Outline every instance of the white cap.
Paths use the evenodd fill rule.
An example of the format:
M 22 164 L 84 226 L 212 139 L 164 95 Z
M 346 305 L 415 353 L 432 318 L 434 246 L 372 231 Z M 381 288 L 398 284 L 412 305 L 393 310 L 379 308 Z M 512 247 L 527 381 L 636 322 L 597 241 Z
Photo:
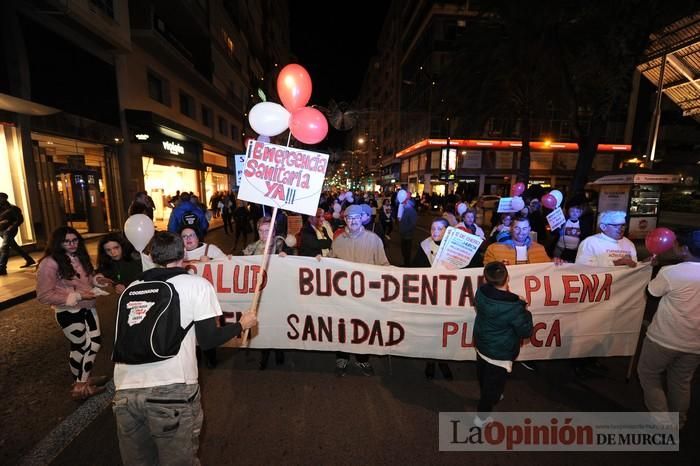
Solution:
M 600 214 L 599 220 L 599 224 L 622 224 L 626 223 L 625 219 L 626 217 L 626 213 L 622 211 L 605 211 Z

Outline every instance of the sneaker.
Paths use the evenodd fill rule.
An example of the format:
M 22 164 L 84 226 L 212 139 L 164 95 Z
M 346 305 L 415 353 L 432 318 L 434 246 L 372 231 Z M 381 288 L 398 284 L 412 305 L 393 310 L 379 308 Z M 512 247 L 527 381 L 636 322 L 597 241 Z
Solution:
M 24 265 L 20 266 L 20 270 L 21 269 L 32 267 L 36 265 L 36 261 L 32 260 L 31 262 L 26 262 Z
M 391 239 L 390 235 L 386 234 L 385 237 L 387 240 L 391 240 Z
M 525 368 L 530 371 L 536 371 L 536 366 L 531 362 L 526 363 L 524 362 L 519 362 L 519 364 Z
M 478 415 L 475 415 L 473 421 L 474 425 L 480 428 L 482 428 L 493 422 L 495 420 L 490 416 L 486 417 L 485 419 L 481 419 Z
M 335 374 L 339 377 L 344 377 L 347 373 L 347 366 L 349 362 L 349 360 L 348 359 L 344 359 L 338 358 L 337 360 L 336 358 L 336 363 Z
M 372 365 L 368 362 L 357 362 L 356 364 L 357 366 L 365 376 L 372 376 L 374 375 L 374 371 Z
M 499 401 L 503 401 L 504 399 L 504 394 L 502 393 L 499 398 Z

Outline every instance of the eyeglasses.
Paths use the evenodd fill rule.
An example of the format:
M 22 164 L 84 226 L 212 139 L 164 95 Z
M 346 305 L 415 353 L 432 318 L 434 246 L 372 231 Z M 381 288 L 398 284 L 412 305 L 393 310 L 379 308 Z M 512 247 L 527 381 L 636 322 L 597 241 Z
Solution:
M 357 215 L 352 215 L 354 216 L 347 216 L 345 217 L 347 221 L 357 221 L 361 220 L 361 216 Z
M 616 228 L 623 228 L 627 225 L 623 223 L 621 224 L 605 224 L 605 225 Z
M 183 240 L 186 239 L 193 239 L 197 238 L 197 235 L 193 233 L 194 234 L 187 234 L 181 235 L 181 237 Z
M 63 242 L 63 244 L 77 244 L 79 243 L 79 239 L 75 238 L 76 239 L 65 239 Z

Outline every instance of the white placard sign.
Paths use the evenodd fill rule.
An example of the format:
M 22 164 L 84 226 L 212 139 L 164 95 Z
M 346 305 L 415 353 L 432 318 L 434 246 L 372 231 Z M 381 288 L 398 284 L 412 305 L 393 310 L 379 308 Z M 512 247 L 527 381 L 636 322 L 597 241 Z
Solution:
M 513 197 L 504 197 L 499 200 L 497 211 L 499 213 L 501 213 L 516 212 L 517 210 L 513 208 L 512 203 Z
M 238 199 L 309 215 L 315 215 L 323 185 L 329 158 L 328 154 L 314 152 L 251 140 L 248 145 Z
M 551 231 L 553 231 L 565 224 L 566 220 L 565 216 L 561 207 L 558 207 L 551 212 L 551 213 L 546 216 L 546 218 L 550 226 Z
M 479 236 L 471 234 L 454 227 L 448 227 L 439 247 L 432 265 L 433 268 L 445 268 L 451 270 L 459 269 L 468 266 L 483 241 Z
M 244 154 L 235 154 L 234 157 L 235 166 L 236 174 L 236 185 L 240 187 L 241 183 L 242 174 L 243 172 L 246 155 Z

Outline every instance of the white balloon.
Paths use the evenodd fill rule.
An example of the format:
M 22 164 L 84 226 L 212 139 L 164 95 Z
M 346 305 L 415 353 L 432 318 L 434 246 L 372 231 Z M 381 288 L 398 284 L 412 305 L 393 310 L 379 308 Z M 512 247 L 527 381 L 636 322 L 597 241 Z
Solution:
M 153 221 L 147 216 L 143 214 L 134 214 L 128 218 L 124 225 L 124 234 L 137 251 L 142 252 L 153 236 L 155 231 Z
M 525 204 L 521 196 L 517 196 L 512 198 L 511 206 L 516 212 L 522 210 L 525 206 Z
M 464 214 L 466 211 L 468 207 L 467 206 L 465 203 L 459 203 L 457 206 L 457 212 L 460 216 Z
M 400 190 L 399 191 L 396 198 L 399 203 L 403 203 L 406 199 L 408 195 L 408 194 L 404 189 Z
M 404 205 L 402 201 L 399 205 L 397 215 L 397 219 L 401 221 L 402 215 L 403 217 Z
M 558 190 L 553 190 L 549 192 L 552 195 L 556 198 L 557 202 L 557 207 L 560 207 L 561 203 L 562 204 L 564 197 L 562 193 Z
M 340 213 L 338 212 L 334 212 L 332 215 L 333 218 L 335 219 L 339 219 L 340 217 Z
M 250 111 L 248 117 L 251 128 L 258 134 L 266 136 L 276 136 L 288 129 L 290 115 L 289 111 L 279 104 L 272 102 L 260 102 L 253 107 Z
M 342 209 L 341 205 L 337 202 L 333 204 L 333 208 L 334 212 L 340 212 Z
M 338 198 L 340 201 L 344 201 L 346 197 L 346 193 L 344 192 L 342 192 L 338 197 Z
M 354 198 L 352 194 L 353 193 L 348 193 L 346 196 L 345 200 L 349 203 L 354 203 Z

